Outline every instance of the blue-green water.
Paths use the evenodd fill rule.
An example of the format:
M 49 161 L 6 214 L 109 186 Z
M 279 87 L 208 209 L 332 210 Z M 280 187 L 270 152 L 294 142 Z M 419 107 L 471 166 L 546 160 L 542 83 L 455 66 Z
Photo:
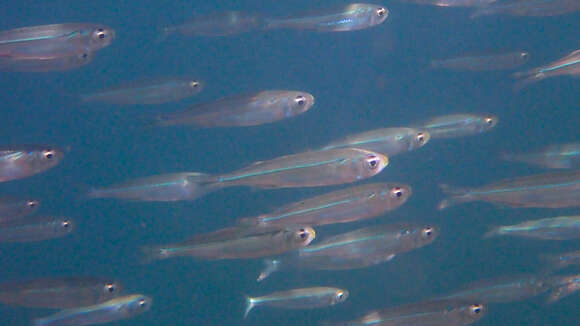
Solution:
M 1 244 L 1 280 L 68 275 L 111 275 L 123 281 L 127 290 L 153 296 L 151 311 L 115 325 L 314 325 L 324 320 L 353 319 L 370 309 L 420 301 L 455 289 L 473 280 L 539 271 L 538 254 L 578 249 L 578 242 L 531 241 L 513 238 L 481 239 L 490 226 L 552 216 L 577 214 L 579 209 L 505 209 L 482 203 L 467 204 L 441 211 L 434 209 L 442 196 L 436 184 L 478 185 L 502 178 L 541 172 L 537 168 L 500 161 L 497 156 L 503 151 L 522 151 L 550 144 L 579 140 L 580 81 L 576 78 L 552 78 L 533 85 L 519 93 L 512 92 L 513 81 L 507 72 L 467 73 L 429 70 L 428 61 L 462 54 L 525 50 L 532 54 L 524 69 L 548 63 L 579 47 L 580 13 L 541 18 L 493 16 L 470 20 L 468 10 L 386 2 L 391 14 L 385 23 L 371 29 L 345 33 L 322 33 L 280 30 L 219 38 L 191 37 L 156 43 L 160 27 L 187 21 L 193 14 L 232 10 L 282 14 L 334 5 L 333 1 L 295 1 L 277 2 L 255 1 L 124 1 L 72 2 L 63 0 L 38 3 L 6 1 L 0 5 L 0 30 L 42 24 L 83 21 L 101 23 L 115 28 L 118 37 L 111 46 L 98 52 L 91 65 L 67 72 L 0 74 L 0 135 L 2 144 L 48 143 L 70 148 L 61 166 L 27 179 L 0 184 L 0 194 L 22 194 L 42 198 L 44 213 L 71 216 L 79 225 L 72 236 L 56 240 L 25 244 Z M 163 203 L 131 203 L 113 200 L 86 200 L 82 194 L 91 188 L 151 174 L 182 171 L 227 172 L 260 160 L 312 149 L 350 133 L 391 126 L 404 126 L 433 116 L 455 112 L 494 113 L 501 122 L 489 133 L 461 139 L 434 140 L 418 151 L 394 157 L 388 167 L 371 181 L 397 181 L 412 184 L 414 194 L 404 206 L 382 218 L 363 223 L 324 227 L 317 232 L 320 237 L 376 223 L 395 221 L 420 221 L 440 226 L 442 234 L 432 245 L 364 270 L 333 272 L 306 271 L 277 273 L 262 283 L 254 282 L 263 265 L 260 260 L 210 261 L 175 259 L 144 265 L 139 264 L 139 246 L 175 241 L 230 225 L 238 218 L 257 215 L 293 201 L 332 190 L 339 187 L 265 191 L 232 188 L 213 193 L 193 202 Z M 316 97 L 315 108 L 296 118 L 258 127 L 197 130 L 182 128 L 152 130 L 141 126 L 144 113 L 171 111 L 184 107 L 186 103 L 128 107 L 76 103 L 74 94 L 95 90 L 129 80 L 172 75 L 192 75 L 206 82 L 205 91 L 188 102 L 209 100 L 230 94 L 267 89 L 295 89 L 310 92 Z M 299 311 L 258 308 L 243 321 L 244 294 L 261 294 L 283 289 L 319 285 L 339 286 L 350 290 L 348 301 L 327 309 Z M 574 295 L 547 307 L 540 298 L 489 307 L 489 313 L 476 325 L 577 325 L 579 295 Z M 47 315 L 48 311 L 0 306 L 1 326 L 28 325 L 31 318 Z

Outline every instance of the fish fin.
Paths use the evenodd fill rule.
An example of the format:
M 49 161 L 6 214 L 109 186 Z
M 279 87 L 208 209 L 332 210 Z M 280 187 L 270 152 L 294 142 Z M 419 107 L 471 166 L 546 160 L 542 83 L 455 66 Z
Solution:
M 483 235 L 484 240 L 485 239 L 493 237 L 500 235 L 501 235 L 500 231 L 500 227 L 493 227 L 487 232 Z
M 546 304 L 552 304 L 569 295 L 573 293 L 577 290 L 573 287 L 567 286 L 565 285 L 552 289 L 546 300 Z
M 274 272 L 278 271 L 281 262 L 279 260 L 265 259 L 264 262 L 265 267 L 263 270 L 259 275 L 257 279 L 257 283 L 262 281 L 268 277 Z
M 253 298 L 249 297 L 250 296 L 245 296 L 246 302 L 246 307 L 244 313 L 244 319 L 247 318 L 247 317 L 249 313 L 255 306 L 255 302 L 254 302 Z
M 167 249 L 161 247 L 155 246 L 142 246 L 141 250 L 143 254 L 140 260 L 140 264 L 149 264 L 155 261 L 160 260 L 166 259 L 171 257 L 167 250 Z
M 449 196 L 449 197 L 441 201 L 438 205 L 437 209 L 442 210 L 449 207 L 466 202 L 473 201 L 469 196 L 469 190 L 465 188 L 454 187 L 446 184 L 440 184 L 439 186 L 443 193 Z
M 243 226 L 258 226 L 260 222 L 256 217 L 249 217 L 245 218 L 241 218 L 237 220 L 237 224 Z
M 512 74 L 512 78 L 520 79 L 514 84 L 513 88 L 514 92 L 519 92 L 530 85 L 545 78 L 545 74 L 541 73 L 536 70 L 528 70 L 530 71 L 518 72 Z

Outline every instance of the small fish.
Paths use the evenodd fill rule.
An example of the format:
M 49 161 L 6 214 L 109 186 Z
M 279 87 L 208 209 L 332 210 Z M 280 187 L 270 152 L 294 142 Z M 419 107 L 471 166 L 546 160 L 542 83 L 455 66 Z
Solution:
M 500 204 L 512 207 L 538 207 L 551 208 L 572 207 L 580 205 L 580 171 L 539 174 L 502 180 L 488 185 L 477 188 L 466 189 L 462 188 L 455 188 L 448 185 L 440 185 L 443 192 L 451 197 L 440 202 L 438 209 L 442 209 L 458 204 L 475 201 L 482 201 Z
M 509 70 L 516 68 L 527 62 L 530 56 L 528 52 L 523 52 L 519 51 L 515 52 L 501 54 L 480 56 L 466 56 L 449 59 L 435 60 L 431 60 L 431 68 L 460 71 L 471 71 L 475 72 L 480 71 Z
M 20 219 L 21 218 L 35 213 L 40 205 L 40 201 L 33 199 L 28 199 L 9 197 L 0 197 L 0 224 Z
M 353 326 L 459 326 L 468 325 L 474 323 L 479 320 L 486 314 L 487 308 L 483 303 L 466 302 L 458 300 L 437 300 L 403 305 L 401 306 L 372 311 L 360 318 L 348 322 L 328 323 L 328 325 Z
M 32 242 L 46 240 L 56 238 L 63 237 L 71 233 L 74 225 L 70 219 L 62 217 L 39 217 L 35 216 L 31 218 L 22 219 L 1 224 L 0 225 L 0 243 L 5 242 Z
M 556 270 L 564 268 L 571 265 L 580 265 L 580 250 L 574 251 L 557 254 L 549 254 L 541 255 L 540 258 L 543 261 L 548 265 L 548 269 Z
M 45 171 L 54 167 L 60 163 L 64 157 L 64 152 L 60 149 L 55 147 L 40 145 L 29 145 L 25 146 L 4 146 L 0 147 L 0 182 L 4 182 L 28 177 Z
M 562 58 L 543 66 L 522 72 L 515 73 L 512 77 L 519 79 L 515 86 L 515 90 L 520 90 L 531 84 L 547 78 L 562 76 L 576 76 L 580 75 L 580 50 L 576 50 Z M 578 4 L 580 9 L 580 2 L 573 0 Z
M 497 236 L 512 236 L 537 239 L 546 240 L 565 240 L 580 239 L 580 216 L 562 216 L 528 221 L 513 225 L 496 227 L 484 235 L 485 238 Z
M 143 81 L 99 91 L 95 93 L 80 95 L 82 102 L 99 102 L 122 105 L 144 105 L 161 104 L 181 100 L 198 94 L 203 88 L 203 84 L 201 81 L 189 78 L 167 78 L 163 79 Z
M 342 140 L 333 142 L 321 149 L 325 150 L 350 147 L 354 147 L 377 152 L 390 156 L 415 150 L 425 145 L 430 139 L 430 135 L 428 131 L 424 131 L 413 128 L 382 128 L 348 136 Z
M 479 302 L 494 303 L 503 303 L 521 301 L 545 293 L 551 289 L 551 284 L 542 277 L 524 275 L 502 278 L 484 280 L 473 283 L 466 286 L 462 289 L 444 297 L 441 299 L 458 300 L 474 300 Z
M 297 15 L 291 18 L 279 19 L 268 19 L 266 25 L 265 29 L 286 29 L 309 30 L 320 32 L 339 32 L 359 30 L 369 28 L 383 23 L 389 15 L 389 10 L 385 7 L 372 4 L 358 3 L 354 3 L 346 6 L 335 9 L 329 9 L 318 13 Z
M 555 302 L 580 290 L 580 274 L 574 274 L 576 275 L 562 276 L 554 276 L 549 278 L 549 282 L 551 286 L 551 290 L 549 295 L 546 301 L 549 304 L 555 303 Z
M 10 58 L 0 57 L 0 71 L 25 72 L 43 72 L 64 71 L 79 68 L 90 63 L 94 57 L 92 52 L 81 49 L 81 50 L 67 54 L 42 58 L 32 58 L 28 57 Z
M 473 18 L 489 15 L 504 15 L 519 16 L 540 17 L 561 15 L 571 13 L 580 10 L 580 3 L 576 0 L 506 0 L 493 2 L 486 6 L 481 6 L 470 16 Z
M 257 297 L 246 297 L 246 309 L 244 315 L 244 319 L 255 306 L 266 306 L 287 309 L 309 309 L 332 306 L 345 301 L 349 297 L 349 292 L 343 289 L 331 287 L 312 287 L 308 288 L 304 288 L 275 292 L 268 295 Z
M 498 0 L 398 0 L 405 3 L 413 3 L 423 5 L 429 5 L 443 7 L 479 7 L 487 5 Z
M 407 224 L 394 224 L 368 227 L 337 235 L 326 239 L 316 244 L 300 249 L 296 255 L 284 257 L 280 259 L 265 261 L 266 267 L 256 281 L 262 281 L 274 272 L 283 269 L 334 270 L 347 270 L 363 268 L 392 260 L 397 255 L 414 250 L 432 243 L 438 236 L 438 228 L 429 225 Z
M 152 299 L 143 295 L 138 294 L 120 297 L 95 305 L 84 307 L 63 310 L 52 315 L 42 318 L 33 320 L 33 326 L 76 326 L 98 324 L 108 323 L 124 319 L 130 318 L 145 312 L 149 309 L 152 303 Z
M 225 97 L 214 101 L 195 105 L 183 111 L 160 115 L 155 118 L 154 125 L 161 127 L 184 125 L 190 125 L 199 128 L 228 127 L 240 127 L 255 126 L 274 122 L 301 114 L 309 110 L 314 104 L 314 97 L 309 93 L 297 91 L 273 90 L 241 95 Z
M 94 52 L 110 45 L 115 37 L 115 33 L 113 29 L 104 25 L 85 23 L 69 23 L 65 24 L 59 24 L 35 26 L 27 27 L 4 31 L 0 32 L 0 57 L 5 58 L 34 58 L 62 56 L 68 54 L 77 53 L 80 51 Z
M 46 278 L 15 282 L 10 282 L 0 283 L 0 302 L 11 305 L 35 308 L 62 309 L 93 305 L 101 303 L 111 299 L 119 295 L 123 290 L 122 284 L 117 281 L 112 279 L 89 277 L 64 277 L 60 278 Z
M 575 143 L 557 144 L 548 146 L 540 150 L 527 153 L 512 154 L 508 153 L 502 155 L 502 159 L 512 162 L 521 162 L 546 168 L 557 169 L 563 169 L 580 168 L 580 142 L 573 142 Z
M 264 26 L 265 22 L 262 16 L 255 13 L 250 13 L 238 11 L 224 11 L 196 17 L 191 21 L 181 25 L 166 27 L 163 30 L 162 40 L 174 34 L 179 34 L 183 36 L 195 36 L 218 37 L 228 36 L 240 34 L 258 30 Z
M 405 203 L 411 194 L 411 187 L 403 184 L 383 183 L 378 183 L 352 187 L 332 192 L 286 205 L 270 213 L 251 218 L 240 219 L 240 224 L 246 225 L 267 226 L 308 225 L 314 226 L 357 221 L 374 217 L 395 209 Z
M 419 128 L 425 129 L 429 132 L 432 139 L 439 138 L 455 138 L 469 136 L 478 134 L 491 130 L 498 122 L 498 117 L 488 114 L 484 115 L 470 114 L 453 114 L 449 115 L 441 116 L 429 120 L 422 124 Z
M 204 259 L 239 259 L 256 258 L 276 255 L 295 250 L 308 245 L 316 236 L 314 229 L 307 227 L 290 227 L 283 229 L 268 228 L 258 229 L 232 228 L 196 237 L 184 242 L 151 247 L 144 247 L 145 261 L 151 261 L 176 257 L 182 257 L 186 256 Z

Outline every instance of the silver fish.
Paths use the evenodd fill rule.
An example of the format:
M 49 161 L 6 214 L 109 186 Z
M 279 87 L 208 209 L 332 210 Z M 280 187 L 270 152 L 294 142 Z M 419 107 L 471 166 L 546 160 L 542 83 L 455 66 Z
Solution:
M 431 65 L 432 68 L 460 71 L 483 71 L 506 70 L 514 69 L 526 63 L 530 56 L 528 52 L 519 51 L 508 53 L 491 55 L 475 56 L 464 56 L 450 59 L 432 60 Z
M 6 146 L 0 147 L 0 182 L 4 182 L 28 177 L 45 171 L 54 167 L 60 163 L 64 157 L 64 152 L 60 149 L 52 146 L 34 145 L 29 145 L 25 146 Z
M 9 197 L 0 197 L 0 224 L 3 223 L 19 219 L 26 216 L 30 215 L 36 212 L 36 211 L 40 205 L 40 201 L 33 199 L 28 199 Z
M 433 118 L 421 124 L 418 128 L 423 128 L 429 132 L 432 139 L 439 138 L 453 138 L 469 136 L 485 132 L 493 128 L 498 122 L 498 117 L 488 114 L 484 115 L 472 114 L 452 114 Z
M 526 153 L 506 153 L 502 155 L 502 159 L 512 162 L 521 162 L 546 168 L 559 169 L 563 169 L 580 168 L 580 142 L 573 142 L 575 143 L 557 144 L 548 146 L 540 150 Z
M 390 156 L 415 150 L 425 145 L 430 139 L 430 132 L 413 128 L 384 128 L 347 136 L 347 137 L 341 140 L 333 142 L 321 149 L 324 150 L 353 147 L 364 149 L 381 153 Z
M 223 11 L 195 17 L 190 21 L 181 25 L 167 27 L 163 29 L 162 39 L 175 34 L 179 34 L 183 36 L 196 36 L 219 37 L 235 35 L 249 32 L 261 29 L 265 25 L 265 20 L 261 15 L 254 13 L 250 13 L 238 11 Z
M 486 233 L 483 237 L 487 238 L 497 236 L 512 236 L 545 240 L 570 240 L 580 238 L 580 216 L 561 216 L 559 217 L 545 218 L 543 219 L 527 221 L 519 224 L 497 227 Z
M 44 216 L 40 217 L 35 216 L 33 217 L 0 224 L 0 242 L 32 242 L 46 240 L 65 236 L 71 233 L 74 228 L 74 224 L 70 219 L 62 217 L 48 217 Z
M 479 7 L 470 17 L 474 18 L 487 15 L 506 15 L 519 16 L 540 17 L 561 15 L 571 13 L 580 10 L 580 3 L 576 0 L 505 0 L 501 1 L 496 1 L 484 6 Z
M 560 76 L 576 76 L 580 75 L 580 50 L 576 50 L 562 58 L 543 66 L 526 71 L 520 72 L 513 74 L 513 77 L 519 79 L 514 87 L 516 91 L 524 88 L 531 84 L 542 80 L 548 78 Z M 572 0 L 577 2 L 580 7 L 580 3 L 577 0 Z
M 442 298 L 444 299 L 455 300 L 469 300 L 490 303 L 504 303 L 524 300 L 544 293 L 551 289 L 551 284 L 544 277 L 538 276 L 521 275 L 505 278 L 501 278 L 484 280 L 473 283 L 466 286 L 464 288 Z

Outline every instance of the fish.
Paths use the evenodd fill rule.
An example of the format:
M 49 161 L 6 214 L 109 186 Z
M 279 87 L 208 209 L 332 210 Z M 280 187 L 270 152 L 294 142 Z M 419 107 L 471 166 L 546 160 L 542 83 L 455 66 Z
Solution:
M 152 303 L 152 299 L 146 296 L 137 294 L 114 298 L 100 304 L 77 308 L 67 309 L 61 311 L 43 318 L 34 319 L 32 326 L 76 326 L 107 323 L 129 318 L 136 316 L 149 310 Z
M 386 7 L 372 4 L 360 3 L 353 3 L 338 8 L 325 10 L 312 14 L 303 14 L 288 18 L 272 18 L 266 19 L 266 24 L 264 29 L 268 30 L 275 29 L 285 29 L 308 30 L 319 32 L 340 32 L 360 30 L 376 26 L 381 24 L 386 20 L 389 15 L 389 11 Z
M 374 310 L 355 320 L 346 322 L 329 322 L 328 325 L 353 326 L 365 326 L 369 325 L 380 326 L 459 326 L 468 325 L 476 322 L 482 318 L 487 312 L 487 307 L 484 303 L 468 302 L 457 300 L 435 300 L 430 301 L 414 303 L 378 310 Z
M 163 40 L 172 35 L 178 34 L 184 36 L 221 37 L 235 35 L 259 30 L 264 27 L 265 22 L 264 18 L 260 15 L 256 13 L 251 13 L 239 11 L 222 11 L 198 16 L 184 24 L 173 26 L 163 28 L 161 39 Z
M 431 225 L 409 224 L 390 224 L 367 227 L 330 237 L 316 244 L 300 249 L 295 255 L 287 256 L 281 258 L 265 260 L 265 268 L 260 274 L 257 280 L 259 282 L 265 279 L 274 272 L 285 269 L 330 270 L 348 270 L 364 268 L 385 262 L 390 261 L 398 255 L 407 252 L 417 249 L 432 243 L 437 237 L 440 229 Z
M 230 173 L 215 175 L 211 175 L 195 172 L 173 173 L 140 178 L 117 185 L 99 189 L 95 189 L 88 193 L 88 198 L 113 198 L 138 201 L 163 201 L 194 200 L 210 192 L 232 186 L 248 186 L 265 189 L 278 188 L 310 187 L 350 183 L 371 177 L 382 171 L 388 163 L 388 159 L 385 155 L 363 150 L 351 148 L 320 152 L 307 152 L 279 157 L 268 161 L 257 162 L 247 167 Z
M 580 168 L 580 142 L 571 142 L 573 143 L 558 144 L 550 145 L 539 150 L 526 153 L 505 153 L 500 157 L 504 160 L 512 162 L 520 162 L 550 169 L 567 169 Z
M 40 205 L 40 201 L 36 199 L 24 198 L 20 197 L 0 197 L 0 224 L 8 222 L 22 218 L 35 213 Z
M 407 3 L 411 3 L 423 5 L 429 5 L 441 7 L 478 7 L 487 5 L 493 3 L 498 0 L 398 0 L 401 2 Z
M 347 300 L 349 294 L 348 290 L 331 287 L 309 287 L 276 292 L 266 295 L 258 297 L 246 297 L 246 308 L 244 314 L 244 319 L 254 307 L 261 306 L 266 306 L 287 309 L 310 309 L 331 306 L 341 303 Z
M 497 182 L 477 188 L 458 188 L 443 184 L 440 185 L 443 192 L 450 196 L 439 203 L 438 209 L 444 209 L 448 207 L 463 203 L 477 201 L 482 201 L 494 203 L 510 207 L 538 207 L 551 208 L 574 207 L 580 205 L 580 171 L 567 171 L 563 172 L 539 174 L 501 180 Z
M 457 291 L 441 298 L 447 300 L 469 300 L 487 303 L 506 303 L 525 300 L 539 295 L 545 293 L 551 289 L 551 284 L 543 276 L 523 275 L 517 275 L 515 276 L 505 277 L 478 281 L 470 284 Z
M 0 183 L 29 177 L 46 171 L 58 165 L 64 157 L 64 151 L 54 146 L 42 145 L 15 145 L 11 146 L 0 146 Z
M 208 235 L 193 238 L 184 242 L 155 246 L 147 246 L 142 248 L 145 255 L 144 262 L 148 262 L 177 257 L 192 257 L 211 260 L 232 259 L 243 259 L 264 257 L 276 255 L 295 250 L 308 245 L 316 236 L 315 230 L 310 227 L 300 226 L 281 229 L 275 228 L 246 229 L 242 228 L 226 229 L 225 232 L 215 232 Z
M 528 52 L 519 51 L 513 52 L 499 54 L 476 56 L 465 56 L 448 59 L 434 60 L 431 61 L 431 67 L 437 69 L 442 69 L 460 71 L 470 71 L 474 72 L 483 71 L 506 70 L 514 69 L 526 63 L 530 56 Z
M 62 309 L 73 308 L 98 304 L 109 300 L 117 296 L 123 292 L 123 286 L 118 280 L 107 278 L 76 276 L 74 277 L 44 278 L 21 281 L 0 283 L 0 302 L 9 305 L 35 308 Z
M 57 56 L 53 56 L 36 58 L 28 57 L 8 58 L 0 56 L 0 71 L 23 72 L 44 72 L 65 71 L 80 68 L 92 62 L 94 55 L 92 52 L 82 49 L 77 51 Z
M 268 90 L 254 93 L 230 96 L 213 101 L 194 105 L 188 109 L 176 112 L 157 115 L 152 123 L 155 127 L 163 127 L 187 125 L 199 128 L 232 127 L 245 127 L 261 125 L 278 121 L 299 115 L 307 111 L 313 106 L 315 101 L 314 96 L 306 92 L 282 90 Z
M 110 45 L 115 37 L 115 31 L 110 27 L 98 24 L 88 23 L 67 23 L 63 24 L 58 24 L 24 27 L 0 32 L 0 58 L 37 58 L 45 56 L 51 57 L 64 55 L 72 52 L 76 53 L 80 50 L 91 52 L 100 50 Z
M 161 79 L 134 82 L 130 84 L 115 87 L 88 94 L 80 94 L 81 101 L 86 103 L 97 102 L 121 105 L 150 105 L 167 103 L 181 100 L 196 95 L 202 91 L 204 84 L 200 80 L 189 78 L 165 78 Z
M 415 150 L 427 144 L 430 139 L 430 132 L 413 128 L 382 128 L 348 136 L 341 140 L 333 142 L 322 148 L 322 150 L 336 149 L 341 148 L 354 147 L 377 152 L 390 156 L 408 152 Z
M 451 114 L 433 118 L 423 123 L 421 123 L 419 127 L 428 131 L 431 139 L 442 138 L 455 138 L 475 135 L 488 131 L 497 125 L 499 120 L 497 116 L 486 114 Z
M 406 202 L 412 192 L 411 187 L 405 184 L 391 183 L 376 183 L 352 187 L 332 192 L 306 199 L 280 207 L 271 213 L 261 215 L 254 217 L 240 219 L 239 223 L 243 225 L 267 226 L 307 225 L 315 226 L 358 221 L 375 217 L 397 208 Z
M 576 0 L 506 0 L 493 2 L 485 6 L 480 6 L 471 14 L 471 18 L 475 18 L 488 15 L 506 15 L 517 16 L 540 17 L 563 15 L 580 10 L 580 3 Z
M 545 301 L 549 304 L 555 303 L 555 302 L 580 290 L 580 274 L 573 274 L 575 275 L 560 276 L 562 275 L 554 276 L 549 278 L 548 282 L 550 282 L 551 290 L 548 297 Z
M 580 239 L 580 216 L 561 216 L 559 217 L 554 217 L 528 221 L 513 225 L 501 226 L 494 228 L 485 234 L 483 238 L 488 238 L 498 236 L 512 236 L 545 240 L 565 240 Z
M 540 255 L 540 259 L 546 264 L 548 265 L 548 269 L 553 270 L 561 269 L 571 265 L 580 265 L 580 250 L 574 251 L 555 254 L 546 254 Z
M 514 73 L 512 76 L 518 80 L 513 88 L 518 91 L 534 83 L 548 78 L 560 76 L 576 76 L 580 75 L 580 48 L 570 53 L 562 58 L 542 66 L 526 71 Z M 574 1 L 578 4 L 580 9 L 580 2 Z
M 63 217 L 39 216 L 33 216 L 33 217 L 0 224 L 0 243 L 7 242 L 33 242 L 47 240 L 66 236 L 72 232 L 74 228 L 74 223 L 70 219 Z

